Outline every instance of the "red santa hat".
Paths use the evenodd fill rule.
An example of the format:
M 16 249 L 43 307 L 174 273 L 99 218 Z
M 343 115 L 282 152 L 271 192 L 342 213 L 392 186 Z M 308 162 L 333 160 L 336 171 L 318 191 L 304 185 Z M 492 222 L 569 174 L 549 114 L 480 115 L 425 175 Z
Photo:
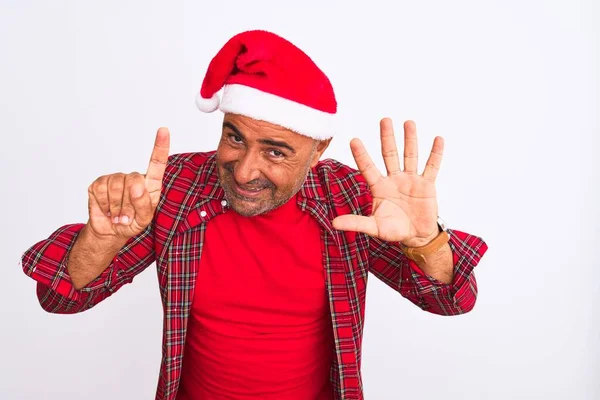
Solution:
M 306 136 L 321 139 L 331 138 L 334 134 L 333 120 L 337 110 L 337 104 L 332 86 L 328 78 L 304 52 L 290 42 L 275 34 L 264 31 L 257 30 L 239 33 L 228 41 L 212 60 L 208 68 L 200 91 L 196 97 L 196 105 L 202 112 L 212 112 L 218 109 L 225 113 L 233 113 L 276 124 Z M 223 88 L 222 99 L 216 94 Z

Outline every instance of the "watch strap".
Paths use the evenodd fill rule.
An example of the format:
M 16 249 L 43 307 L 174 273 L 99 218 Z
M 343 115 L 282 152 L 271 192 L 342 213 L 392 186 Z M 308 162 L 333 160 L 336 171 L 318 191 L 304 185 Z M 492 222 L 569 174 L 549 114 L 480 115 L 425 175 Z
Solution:
M 410 259 L 416 262 L 425 262 L 427 256 L 436 252 L 444 245 L 449 242 L 449 237 L 448 232 L 444 230 L 437 235 L 432 241 L 427 244 L 423 246 L 417 247 L 408 247 L 401 244 L 401 248 L 405 255 Z

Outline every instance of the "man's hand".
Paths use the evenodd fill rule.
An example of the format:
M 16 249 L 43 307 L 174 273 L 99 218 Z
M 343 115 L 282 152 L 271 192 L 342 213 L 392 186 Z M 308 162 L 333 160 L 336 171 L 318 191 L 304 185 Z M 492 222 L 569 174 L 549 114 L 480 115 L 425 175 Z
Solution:
M 124 242 L 128 239 L 142 232 L 151 222 L 160 197 L 162 186 L 162 181 L 168 160 L 170 144 L 170 134 L 167 128 L 160 128 L 157 133 L 152 153 L 147 171 L 145 175 L 136 172 L 128 174 L 118 173 L 99 177 L 88 187 L 88 197 L 89 219 L 86 228 L 93 236 L 104 241 Z
M 392 122 L 389 118 L 384 118 L 380 123 L 382 153 L 388 176 L 383 176 L 374 164 L 361 141 L 354 138 L 350 144 L 354 158 L 360 171 L 369 185 L 373 199 L 372 216 L 343 215 L 333 219 L 333 226 L 340 230 L 361 232 L 391 242 L 399 242 L 409 247 L 418 247 L 427 244 L 437 236 L 438 232 L 437 220 L 438 208 L 436 196 L 435 181 L 441 164 L 444 144 L 443 137 L 436 137 L 428 160 L 422 175 L 417 174 L 418 160 L 418 152 L 416 128 L 413 121 L 404 122 L 404 170 L 401 169 L 397 150 Z

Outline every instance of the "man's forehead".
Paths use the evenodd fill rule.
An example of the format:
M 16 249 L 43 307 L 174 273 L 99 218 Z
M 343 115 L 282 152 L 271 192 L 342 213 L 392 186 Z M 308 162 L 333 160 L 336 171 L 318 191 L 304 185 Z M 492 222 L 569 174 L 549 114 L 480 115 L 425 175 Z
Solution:
M 292 142 L 312 142 L 313 140 L 306 136 L 300 134 L 289 129 L 273 123 L 237 114 L 225 114 L 223 123 L 223 127 L 233 127 L 240 131 L 243 135 L 252 135 L 254 139 L 267 138 L 286 140 Z

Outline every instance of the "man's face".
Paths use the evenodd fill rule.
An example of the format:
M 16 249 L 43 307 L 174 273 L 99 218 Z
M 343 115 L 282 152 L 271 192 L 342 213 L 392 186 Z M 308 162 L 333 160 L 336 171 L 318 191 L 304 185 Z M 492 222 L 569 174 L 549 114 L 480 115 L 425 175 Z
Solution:
M 222 133 L 216 156 L 219 178 L 229 204 L 240 215 L 253 216 L 265 213 L 286 203 L 300 188 L 304 182 L 309 169 L 315 166 L 330 141 L 317 141 L 299 134 L 277 125 L 234 114 L 225 114 Z

